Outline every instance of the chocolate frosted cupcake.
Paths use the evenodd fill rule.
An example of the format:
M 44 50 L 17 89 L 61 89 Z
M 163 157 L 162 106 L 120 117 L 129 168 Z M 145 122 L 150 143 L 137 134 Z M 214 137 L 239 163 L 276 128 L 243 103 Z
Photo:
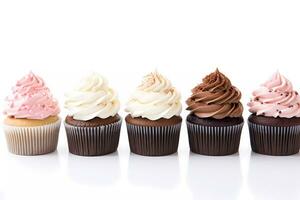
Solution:
M 116 113 L 119 111 L 120 104 L 116 94 L 112 89 L 108 87 L 108 81 L 100 75 L 96 73 L 92 73 L 83 79 L 74 90 L 66 94 L 65 107 L 69 110 L 69 114 L 66 118 L 64 123 L 66 131 L 69 149 L 70 153 L 83 156 L 95 156 L 108 154 L 116 151 L 118 146 L 122 121 L 120 116 Z
M 253 92 L 253 96 L 248 104 L 249 108 L 249 111 L 253 113 L 248 119 L 250 138 L 252 150 L 258 153 L 270 155 L 289 155 L 298 153 L 300 146 L 300 98 L 297 92 L 293 90 L 292 83 L 288 80 L 277 71 L 266 83 L 262 84 L 260 88 Z
M 182 107 L 180 101 L 180 93 L 172 86 L 170 81 L 157 72 L 154 72 L 144 77 L 142 84 L 140 85 L 132 95 L 127 105 L 126 110 L 129 114 L 125 119 L 127 124 L 127 128 L 129 141 L 131 152 L 142 155 L 149 156 L 160 156 L 172 154 L 177 152 L 182 119 L 180 115 Z
M 243 125 L 243 116 L 242 118 L 243 107 L 240 101 L 241 97 L 241 93 L 237 88 L 233 86 L 228 78 L 217 70 L 204 78 L 202 83 L 193 88 L 191 97 L 186 102 L 188 106 L 187 109 L 192 112 L 187 116 L 187 124 L 190 148 L 192 152 L 205 155 L 212 155 L 216 156 L 233 154 L 238 152 L 241 133 Z
M 5 117 L 4 124 L 4 130 L 9 151 L 12 153 L 20 155 L 39 155 L 49 153 L 55 151 L 57 147 L 59 132 L 61 121 L 58 115 L 60 111 L 57 101 L 52 96 L 51 92 L 45 84 L 42 78 L 30 72 L 29 74 L 20 79 L 12 89 L 12 93 L 6 99 L 6 106 L 4 110 Z

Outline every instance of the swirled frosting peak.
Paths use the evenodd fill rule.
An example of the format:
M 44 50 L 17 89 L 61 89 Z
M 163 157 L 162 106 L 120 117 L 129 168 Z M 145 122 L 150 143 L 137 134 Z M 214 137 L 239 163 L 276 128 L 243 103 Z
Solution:
M 131 117 L 139 117 L 146 118 L 150 120 L 157 120 L 162 118 L 169 119 L 174 116 L 179 116 L 181 112 L 182 108 L 180 100 L 181 96 L 179 92 L 173 87 L 170 81 L 156 71 L 145 76 L 141 84 L 135 91 L 132 95 L 129 101 L 125 110 L 130 113 Z
M 96 117 L 100 118 L 105 119 L 112 116 L 115 116 L 119 110 L 120 104 L 116 92 L 108 86 L 108 81 L 98 73 L 91 73 L 85 77 L 79 82 L 78 86 L 71 91 L 66 94 L 65 108 L 69 109 L 69 115 L 73 117 L 74 119 L 78 120 L 87 121 L 92 119 Z
M 293 86 L 292 86 L 291 82 L 278 72 L 277 72 L 267 81 L 258 89 L 253 92 L 253 96 L 248 104 L 249 108 L 249 111 L 257 115 L 261 115 L 271 117 L 280 117 L 285 118 L 300 117 L 300 98 L 297 92 L 293 90 Z
M 237 88 L 233 86 L 228 78 L 217 69 L 216 71 L 210 74 L 203 79 L 203 82 L 192 89 L 192 95 L 186 102 L 188 106 L 187 109 L 192 113 L 200 118 L 209 118 L 222 119 L 228 117 L 242 117 L 243 107 L 240 101 L 241 97 L 241 92 Z
M 51 116 L 55 116 L 59 114 L 60 110 L 57 102 L 52 96 L 49 89 L 45 85 L 44 81 L 38 76 L 31 72 L 19 80 L 18 80 L 16 84 L 12 89 L 12 93 L 6 99 L 6 106 L 4 110 L 4 114 L 10 117 L 18 118 L 33 119 L 44 119 Z

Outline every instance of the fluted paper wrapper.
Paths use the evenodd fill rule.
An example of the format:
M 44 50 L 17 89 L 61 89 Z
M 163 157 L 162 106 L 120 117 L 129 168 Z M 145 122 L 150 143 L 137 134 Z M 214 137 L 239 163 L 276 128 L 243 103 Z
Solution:
M 222 127 L 214 126 L 207 126 L 196 124 L 186 121 L 187 123 L 188 134 L 189 140 L 190 150 L 195 153 L 205 155 L 217 156 L 230 155 L 238 152 L 239 148 L 240 140 L 242 129 L 244 123 L 236 125 L 230 126 L 220 126 Z
M 20 127 L 14 126 L 4 125 L 4 130 L 6 138 L 8 149 L 11 153 L 19 155 L 38 155 L 50 153 L 56 150 L 58 142 L 59 133 L 61 121 L 60 118 L 57 122 L 50 124 L 41 126 L 31 127 Z
M 162 156 L 172 154 L 177 152 L 179 140 L 180 133 L 181 123 L 175 125 L 167 126 L 144 126 L 134 125 L 127 123 L 127 129 L 130 148 L 131 152 L 141 155 L 148 156 Z
M 286 127 L 274 126 L 269 126 L 256 124 L 248 121 L 249 131 L 250 137 L 251 147 L 254 152 L 267 155 L 282 156 L 295 154 L 299 152 L 300 144 L 300 126 L 290 126 Z
M 76 155 L 85 156 L 98 156 L 107 154 L 112 153 L 116 151 L 118 147 L 122 120 L 121 118 L 120 120 L 114 123 L 106 125 L 95 127 L 78 127 L 74 126 L 64 123 L 66 131 L 67 137 L 68 142 L 69 152 Z

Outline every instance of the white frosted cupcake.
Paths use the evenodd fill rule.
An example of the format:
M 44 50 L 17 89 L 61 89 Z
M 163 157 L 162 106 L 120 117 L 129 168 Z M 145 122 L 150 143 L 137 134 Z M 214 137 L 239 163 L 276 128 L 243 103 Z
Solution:
M 114 152 L 116 151 L 118 146 L 122 120 L 118 113 L 120 105 L 116 92 L 108 86 L 107 80 L 98 73 L 91 73 L 80 81 L 78 86 L 66 94 L 65 108 L 69 109 L 69 113 L 65 120 L 65 125 L 69 149 L 70 153 L 83 156 L 92 156 L 103 155 Z
M 173 87 L 170 81 L 157 72 L 153 72 L 145 76 L 141 84 L 132 95 L 126 107 L 126 111 L 129 113 L 126 118 L 127 127 L 130 146 L 131 151 L 134 153 L 147 156 L 159 156 L 172 154 L 177 152 L 182 119 L 180 115 L 182 108 L 180 100 L 182 95 Z

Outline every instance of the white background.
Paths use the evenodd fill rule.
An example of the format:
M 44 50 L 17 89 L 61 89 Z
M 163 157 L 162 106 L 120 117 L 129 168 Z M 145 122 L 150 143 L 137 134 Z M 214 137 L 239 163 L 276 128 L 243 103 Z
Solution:
M 299 70 L 300 64 L 300 31 L 299 27 L 300 7 L 298 1 L 230 0 L 184 1 L 172 0 L 109 0 L 105 1 L 97 0 L 50 0 L 0 0 L 0 98 L 2 102 L 16 80 L 20 78 L 31 70 L 43 77 L 55 97 L 59 100 L 62 110 L 60 117 L 65 117 L 66 113 L 63 107 L 64 93 L 80 79 L 81 75 L 91 71 L 99 72 L 108 78 L 111 86 L 117 90 L 122 104 L 120 115 L 125 116 L 124 105 L 130 94 L 139 83 L 144 75 L 156 69 L 169 78 L 182 94 L 183 108 L 187 107 L 184 102 L 190 94 L 190 89 L 200 82 L 202 78 L 217 67 L 231 79 L 232 83 L 242 91 L 245 110 L 244 115 L 245 119 L 249 115 L 246 104 L 253 90 L 272 75 L 277 69 L 294 83 L 295 90 L 300 88 Z M 207 157 L 189 153 L 186 128 L 183 123 L 178 154 L 166 157 L 150 158 L 130 154 L 127 139 L 125 124 L 123 124 L 118 153 L 107 156 L 88 158 L 75 156 L 68 153 L 65 133 L 62 125 L 57 152 L 45 156 L 25 157 L 13 155 L 7 152 L 4 134 L 0 134 L 0 199 L 74 199 L 129 199 L 133 200 L 180 199 L 300 199 L 300 156 L 279 157 L 263 156 L 251 153 L 248 135 L 247 125 L 244 126 L 239 154 L 225 157 Z M 188 112 L 184 110 L 181 116 L 185 118 Z

